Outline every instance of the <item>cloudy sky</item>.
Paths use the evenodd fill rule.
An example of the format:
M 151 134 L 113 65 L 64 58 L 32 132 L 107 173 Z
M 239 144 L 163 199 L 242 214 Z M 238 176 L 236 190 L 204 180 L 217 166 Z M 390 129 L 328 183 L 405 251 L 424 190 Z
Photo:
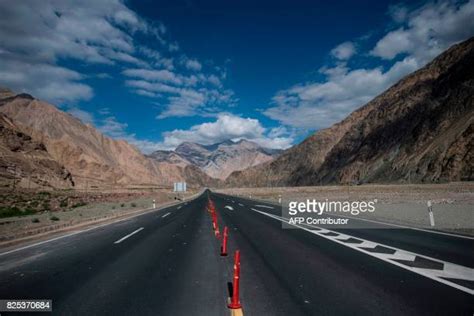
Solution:
M 327 127 L 340 120 L 409 73 L 421 67 L 451 45 L 474 35 L 474 1 L 320 1 L 250 1 L 236 1 L 231 4 L 225 1 L 161 0 L 126 1 L 114 0 L 63 0 L 25 1 L 8 0 L 0 2 L 0 85 L 48 101 L 115 138 L 123 138 L 147 152 L 159 149 L 172 149 L 185 140 L 209 144 L 231 139 L 248 139 L 270 148 L 288 148 L 316 130 Z

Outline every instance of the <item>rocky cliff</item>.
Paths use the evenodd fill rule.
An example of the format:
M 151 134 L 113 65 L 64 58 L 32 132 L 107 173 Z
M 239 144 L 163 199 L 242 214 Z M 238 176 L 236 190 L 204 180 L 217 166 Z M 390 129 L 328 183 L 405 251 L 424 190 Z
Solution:
M 0 113 L 0 182 L 3 187 L 8 187 L 12 189 L 20 186 L 32 188 L 39 187 L 62 188 L 70 188 L 74 187 L 74 183 L 71 174 L 65 167 L 54 160 L 48 152 L 44 144 L 33 140 L 32 137 L 24 133 L 8 118 L 4 115 Z

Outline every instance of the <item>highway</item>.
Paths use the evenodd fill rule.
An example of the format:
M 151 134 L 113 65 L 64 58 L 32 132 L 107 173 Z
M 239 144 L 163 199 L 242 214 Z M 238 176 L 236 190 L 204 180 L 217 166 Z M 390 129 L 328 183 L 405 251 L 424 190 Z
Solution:
M 282 229 L 281 209 L 277 205 L 207 191 L 196 199 L 119 222 L 29 246 L 0 253 L 0 299 L 53 299 L 53 315 L 228 315 L 228 282 L 232 281 L 233 261 L 232 253 L 239 248 L 241 255 L 240 298 L 244 315 L 474 315 L 474 239 L 401 228 L 386 229 L 381 222 L 380 229 L 358 229 L 331 231 L 324 229 L 312 231 L 303 226 L 292 229 Z M 214 236 L 211 217 L 207 209 L 209 197 L 215 204 L 220 228 L 229 227 L 229 257 L 220 257 L 220 241 Z

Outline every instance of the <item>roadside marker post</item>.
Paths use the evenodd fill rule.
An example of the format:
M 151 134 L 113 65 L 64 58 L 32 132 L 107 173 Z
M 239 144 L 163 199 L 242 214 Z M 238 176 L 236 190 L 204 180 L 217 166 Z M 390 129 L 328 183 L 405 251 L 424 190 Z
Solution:
M 432 211 L 432 205 L 431 201 L 428 201 L 427 203 L 429 215 L 430 223 L 431 227 L 434 227 L 435 225 L 434 215 Z
M 153 200 L 153 209 L 157 208 L 156 207 L 156 202 L 154 198 Z
M 231 309 L 239 309 L 242 307 L 241 304 L 239 297 L 239 289 L 240 283 L 239 285 L 240 273 L 240 251 L 236 249 L 234 256 L 234 270 L 232 288 L 232 295 L 230 303 L 229 302 L 228 307 Z
M 282 199 L 280 194 L 279 196 L 278 203 L 281 204 Z
M 221 250 L 221 256 L 227 256 L 227 250 L 228 232 L 228 228 L 229 227 L 225 226 L 223 232 L 223 236 Z

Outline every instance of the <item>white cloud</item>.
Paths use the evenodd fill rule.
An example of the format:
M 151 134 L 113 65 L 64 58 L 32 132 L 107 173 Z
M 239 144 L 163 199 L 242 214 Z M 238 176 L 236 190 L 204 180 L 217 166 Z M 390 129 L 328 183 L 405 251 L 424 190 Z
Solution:
M 463 40 L 473 35 L 474 25 L 474 1 L 472 0 L 461 4 L 449 1 L 430 3 L 412 12 L 407 12 L 406 8 L 398 7 L 394 18 L 397 22 L 406 21 L 403 26 L 387 34 L 381 39 L 377 43 L 371 52 L 372 55 L 385 59 L 390 60 L 396 57 L 400 54 L 407 54 L 418 61 L 421 65 L 426 63 L 453 44 Z
M 419 67 L 414 59 L 407 58 L 402 61 L 396 63 L 385 73 L 381 67 L 370 69 L 360 69 L 350 70 L 344 65 L 322 70 L 326 77 L 326 81 L 297 85 L 289 89 L 278 92 L 273 99 L 274 106 L 264 111 L 267 116 L 286 125 L 308 129 L 318 129 L 326 127 L 342 119 L 355 109 L 368 102 L 375 96 L 387 88 L 406 74 L 413 71 Z
M 198 143 L 207 145 L 217 143 L 231 139 L 246 139 L 257 143 L 266 148 L 277 148 L 281 149 L 290 147 L 293 141 L 292 136 L 282 130 L 278 135 L 274 134 L 270 138 L 271 130 L 268 136 L 267 131 L 257 119 L 248 118 L 244 118 L 230 114 L 220 114 L 215 121 L 192 126 L 189 130 L 178 129 L 163 133 L 164 140 L 160 145 L 161 149 L 171 150 L 185 141 Z
M 144 55 L 145 57 L 149 59 L 149 64 L 155 67 L 161 67 L 165 68 L 169 70 L 173 70 L 174 68 L 174 62 L 172 58 L 167 57 L 163 57 L 161 53 L 158 51 L 145 46 L 140 46 L 139 49 L 140 53 Z
M 130 77 L 136 77 L 141 78 L 147 80 L 156 81 L 167 82 L 179 85 L 183 84 L 183 79 L 178 75 L 168 70 L 161 70 L 139 69 L 128 69 L 124 71 L 123 70 L 123 74 Z
M 405 22 L 408 15 L 408 9 L 402 5 L 398 4 L 390 6 L 388 12 L 391 17 L 395 22 L 400 23 Z
M 162 69 L 155 69 L 154 67 L 138 68 L 132 68 L 122 71 L 122 74 L 129 78 L 125 81 L 125 85 L 131 88 L 133 92 L 139 95 L 151 98 L 156 99 L 156 104 L 163 108 L 157 118 L 160 119 L 171 117 L 180 117 L 197 115 L 204 116 L 216 115 L 212 113 L 223 111 L 215 108 L 219 106 L 233 107 L 237 102 L 232 90 L 225 89 L 220 77 L 222 70 L 221 68 L 210 67 L 210 71 L 206 73 L 197 71 L 202 70 L 202 66 L 196 59 L 190 59 L 184 55 L 182 55 L 176 68 Z M 142 53 L 157 60 L 163 61 L 161 54 L 146 47 L 140 47 Z M 212 70 L 218 71 L 219 76 L 212 72 Z M 194 71 L 192 73 L 188 72 L 190 68 Z
M 168 48 L 170 52 L 174 52 L 179 50 L 179 46 L 177 42 L 172 42 L 174 43 L 170 43 Z
M 134 33 L 139 32 L 160 38 L 165 31 L 161 25 L 156 26 L 146 22 L 128 8 L 119 0 L 94 0 L 78 1 L 45 0 L 21 2 L 0 1 L 0 36 L 2 48 L 0 52 L 0 74 L 0 83 L 15 90 L 29 92 L 40 98 L 53 102 L 72 102 L 83 99 L 89 99 L 93 94 L 91 87 L 80 82 L 84 77 L 77 72 L 66 68 L 59 63 L 66 59 L 74 59 L 86 63 L 114 64 L 118 62 L 146 66 L 147 62 L 135 56 Z
M 363 105 L 388 88 L 406 75 L 418 69 L 451 45 L 473 35 L 474 25 L 474 0 L 458 5 L 447 1 L 428 4 L 419 9 L 410 12 L 404 7 L 391 8 L 389 13 L 396 19 L 398 29 L 389 32 L 379 41 L 370 54 L 390 61 L 402 53 L 407 54 L 401 60 L 395 61 L 386 69 L 381 66 L 351 69 L 347 65 L 343 60 L 352 57 L 351 49 L 341 49 L 347 42 L 340 45 L 331 51 L 331 55 L 340 60 L 336 66 L 330 67 L 321 67 L 320 72 L 326 76 L 324 80 L 298 84 L 288 89 L 279 91 L 272 99 L 272 106 L 264 111 L 265 115 L 286 125 L 298 128 L 313 130 L 327 127 L 341 120 L 354 110 Z M 379 58 L 367 57 L 379 62 Z M 399 23 L 407 24 L 401 27 Z
M 71 102 L 81 99 L 86 100 L 90 99 L 93 95 L 92 88 L 85 84 L 79 82 L 84 76 L 72 70 L 59 66 L 47 64 L 36 64 L 25 61 L 7 60 L 4 59 L 0 64 L 0 85 L 10 88 L 18 93 L 20 92 L 29 93 L 41 99 L 56 103 Z M 0 60 L 2 55 L 0 52 Z
M 192 82 L 192 77 L 187 77 L 177 76 L 183 85 L 179 86 L 152 80 L 148 81 L 144 80 L 127 80 L 125 84 L 129 87 L 134 88 L 136 93 L 145 96 L 159 98 L 167 101 L 156 103 L 161 104 L 165 107 L 157 117 L 159 119 L 171 117 L 181 117 L 197 115 L 207 116 L 216 111 L 216 106 L 232 106 L 236 102 L 233 91 L 229 90 L 216 89 L 202 86 L 198 88 L 192 88 L 191 85 L 196 85 Z M 152 73 L 148 76 L 153 76 L 156 74 Z
M 356 49 L 354 43 L 348 41 L 343 43 L 342 43 L 337 46 L 333 49 L 330 51 L 331 55 L 337 59 L 342 60 L 347 60 L 351 58 L 356 52 Z
M 200 71 L 202 68 L 202 66 L 200 62 L 194 59 L 188 59 L 185 61 L 185 65 L 188 69 L 196 71 Z

